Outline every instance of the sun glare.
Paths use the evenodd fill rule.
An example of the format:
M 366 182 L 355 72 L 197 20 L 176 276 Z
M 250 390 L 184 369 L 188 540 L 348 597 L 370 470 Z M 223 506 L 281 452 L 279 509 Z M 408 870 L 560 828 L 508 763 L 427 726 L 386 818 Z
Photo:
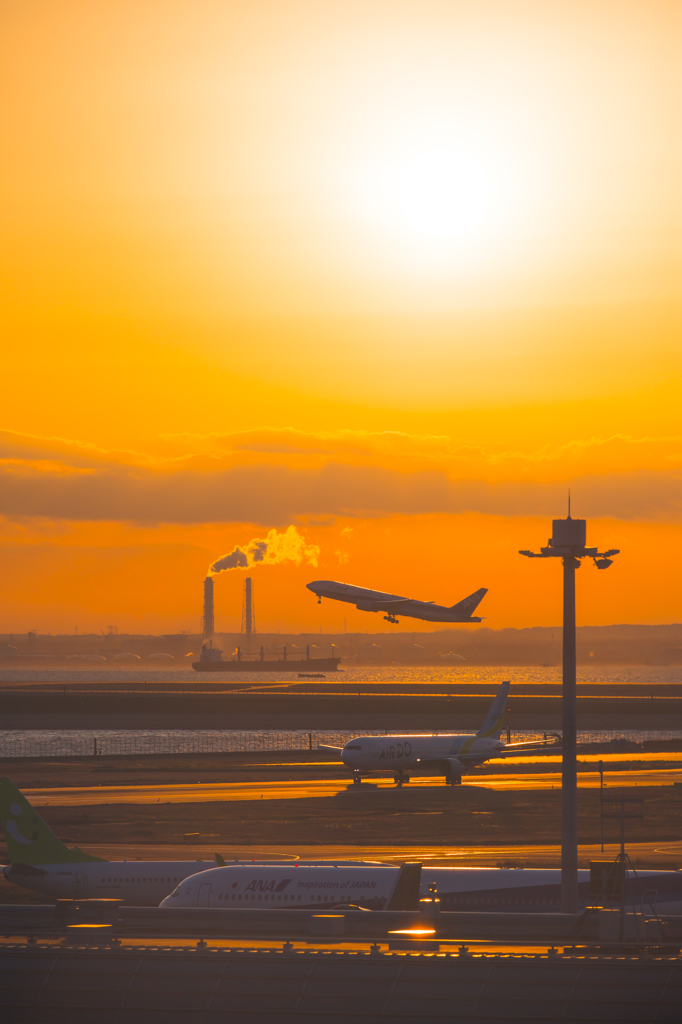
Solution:
M 482 163 L 465 154 L 449 151 L 433 151 L 420 154 L 407 164 L 397 176 L 395 191 L 395 205 L 405 225 L 427 236 L 437 238 L 463 238 L 485 221 L 494 203 L 493 186 L 489 172 Z
M 396 147 L 366 158 L 354 175 L 351 199 L 355 218 L 386 238 L 393 254 L 417 259 L 430 258 L 479 263 L 481 259 L 497 263 L 505 251 L 513 251 L 533 229 L 539 219 L 528 175 L 518 154 L 508 152 L 501 146 L 469 145 L 466 140 L 448 145 L 428 145 L 421 138 L 415 145 Z M 536 189 L 535 200 L 542 190 Z

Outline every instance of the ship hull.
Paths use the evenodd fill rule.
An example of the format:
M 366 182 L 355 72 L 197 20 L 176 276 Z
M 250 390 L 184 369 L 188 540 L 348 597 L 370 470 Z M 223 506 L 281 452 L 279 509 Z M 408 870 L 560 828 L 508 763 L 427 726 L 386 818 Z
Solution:
M 199 672 L 266 672 L 315 673 L 336 671 L 341 658 L 316 658 L 308 660 L 275 660 L 210 661 L 198 661 L 192 664 L 193 669 Z

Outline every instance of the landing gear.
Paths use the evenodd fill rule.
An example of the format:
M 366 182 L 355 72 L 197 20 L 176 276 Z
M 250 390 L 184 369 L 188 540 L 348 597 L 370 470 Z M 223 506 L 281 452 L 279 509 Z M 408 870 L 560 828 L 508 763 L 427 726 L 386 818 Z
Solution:
M 397 620 L 392 614 L 388 614 L 383 617 L 385 621 L 386 621 L 393 624 L 399 624 L 399 620 Z
M 462 785 L 462 778 L 461 774 L 455 774 L 451 772 L 448 772 L 445 777 L 446 784 L 451 786 L 458 785 Z
M 410 777 L 403 774 L 403 772 L 399 772 L 394 776 L 394 780 L 398 788 L 402 788 L 403 784 L 410 782 Z
M 317 603 L 321 605 L 322 602 L 321 597 L 322 596 L 318 596 L 318 600 Z
M 362 783 L 362 778 L 359 772 L 354 772 L 353 775 L 353 785 L 361 785 Z

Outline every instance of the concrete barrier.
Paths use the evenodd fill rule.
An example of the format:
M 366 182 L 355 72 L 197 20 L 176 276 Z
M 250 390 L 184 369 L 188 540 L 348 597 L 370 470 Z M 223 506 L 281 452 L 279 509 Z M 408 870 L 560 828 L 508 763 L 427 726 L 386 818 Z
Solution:
M 314 936 L 341 936 L 345 934 L 345 919 L 343 914 L 328 914 L 320 915 L 314 914 L 310 920 L 310 934 Z
M 167 949 L 133 948 L 77 950 L 0 945 L 0 984 L 2 988 L 3 1018 L 15 1024 L 229 1024 L 416 1024 L 483 1022 L 494 1024 L 534 1021 L 580 1024 L 636 1020 L 652 1022 L 679 1020 L 682 961 L 678 958 L 478 956 L 468 954 L 424 955 L 416 952 L 360 953 L 330 949 Z

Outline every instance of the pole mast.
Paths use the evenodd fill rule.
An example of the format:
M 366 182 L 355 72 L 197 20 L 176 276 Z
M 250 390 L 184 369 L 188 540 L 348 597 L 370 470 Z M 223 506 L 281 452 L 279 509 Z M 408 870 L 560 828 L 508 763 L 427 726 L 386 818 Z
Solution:
M 578 913 L 577 871 L 578 866 L 577 805 L 577 735 L 576 638 L 575 570 L 581 563 L 571 554 L 563 558 L 563 655 L 562 678 L 562 790 L 561 885 L 562 913 Z
M 562 662 L 562 816 L 561 839 L 561 908 L 563 913 L 574 914 L 578 912 L 578 873 L 577 794 L 577 725 L 576 650 L 576 617 L 575 572 L 581 565 L 582 557 L 591 557 L 597 569 L 607 569 L 612 563 L 611 556 L 620 553 L 616 548 L 602 553 L 596 548 L 586 548 L 586 520 L 572 520 L 569 490 L 567 518 L 552 521 L 552 536 L 538 554 L 525 549 L 518 553 L 530 558 L 561 558 L 563 566 L 563 639 Z

